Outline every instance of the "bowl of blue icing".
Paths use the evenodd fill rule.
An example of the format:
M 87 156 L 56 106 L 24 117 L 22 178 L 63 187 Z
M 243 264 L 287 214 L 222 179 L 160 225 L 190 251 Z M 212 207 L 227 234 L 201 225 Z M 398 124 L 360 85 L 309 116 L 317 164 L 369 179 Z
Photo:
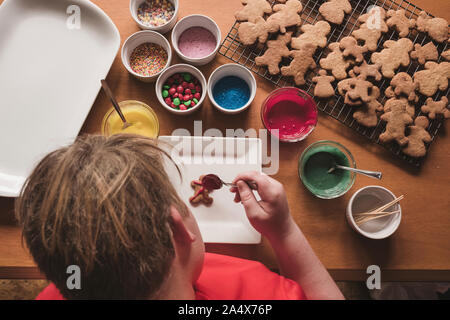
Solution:
M 252 73 L 246 68 L 240 65 L 231 63 L 223 65 L 214 70 L 208 80 L 208 95 L 210 100 L 215 107 L 222 112 L 229 114 L 237 114 L 247 109 L 251 105 L 256 93 L 256 81 Z

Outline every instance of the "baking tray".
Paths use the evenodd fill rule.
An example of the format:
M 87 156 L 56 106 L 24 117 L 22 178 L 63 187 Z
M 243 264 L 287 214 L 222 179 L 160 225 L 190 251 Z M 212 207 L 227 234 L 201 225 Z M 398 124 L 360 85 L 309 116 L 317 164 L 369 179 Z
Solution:
M 384 144 L 379 141 L 379 135 L 385 130 L 385 123 L 379 120 L 376 127 L 368 128 L 358 123 L 353 119 L 352 115 L 355 108 L 344 104 L 344 98 L 336 91 L 335 96 L 326 100 L 316 99 L 319 110 L 351 128 L 371 141 L 381 145 L 388 150 L 396 157 L 400 158 L 415 168 L 420 168 L 426 157 L 418 158 L 410 157 L 402 153 L 401 148 L 395 143 Z M 246 46 L 239 42 L 238 29 L 239 23 L 235 22 L 220 46 L 219 53 L 234 62 L 242 65 L 278 87 L 295 86 L 292 78 L 276 75 L 270 75 L 266 67 L 255 65 L 255 58 L 263 54 L 267 46 L 258 45 Z M 344 37 L 350 35 L 355 30 L 359 28 L 358 17 L 366 12 L 370 6 L 377 5 L 387 10 L 405 9 L 407 18 L 416 19 L 422 10 L 408 1 L 393 0 L 350 0 L 353 9 L 351 14 L 346 15 L 344 22 L 338 26 L 331 24 L 331 31 L 328 37 L 328 43 L 337 42 Z M 324 20 L 318 10 L 324 0 L 301 0 L 304 9 L 301 14 L 302 24 L 313 24 L 320 20 Z M 432 137 L 432 142 L 427 145 L 427 154 L 443 123 L 440 119 L 430 120 L 430 124 L 427 129 Z M 313 96 L 314 85 L 312 78 L 318 74 L 319 67 L 306 75 L 306 84 L 302 86 L 297 86 Z M 413 29 L 407 37 L 415 43 L 424 44 L 432 40 L 428 36 Z M 379 39 L 377 51 L 382 51 L 385 40 L 399 40 L 398 34 L 394 30 L 390 30 Z M 411 75 L 423 67 L 412 59 L 408 66 L 399 68 L 397 72 L 404 71 Z M 380 102 L 384 104 L 387 99 L 384 94 L 385 89 L 390 85 L 390 79 L 383 78 L 378 86 L 381 90 Z M 318 48 L 313 58 L 319 66 L 319 60 L 327 55 L 330 50 Z M 416 104 L 416 116 L 421 115 L 420 108 L 424 103 L 427 97 L 419 94 L 420 100 Z M 434 42 L 440 54 L 448 49 L 448 43 L 439 44 Z M 439 101 L 442 95 L 450 96 L 450 86 L 446 92 L 439 92 L 432 98 Z M 289 65 L 291 58 L 284 58 L 281 65 Z M 300 34 L 299 28 L 290 28 L 296 35 Z M 277 35 L 271 35 L 270 39 L 274 39 Z M 438 62 L 444 61 L 440 55 Z M 274 5 L 275 1 L 268 0 Z M 369 61 L 366 53 L 366 61 Z M 336 81 L 333 86 L 337 87 Z

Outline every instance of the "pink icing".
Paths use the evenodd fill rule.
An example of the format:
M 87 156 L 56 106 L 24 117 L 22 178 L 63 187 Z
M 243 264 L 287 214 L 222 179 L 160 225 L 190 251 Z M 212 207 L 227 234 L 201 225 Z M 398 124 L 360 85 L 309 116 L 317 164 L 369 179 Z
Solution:
M 178 43 L 178 47 L 182 54 L 188 57 L 193 58 L 200 58 L 204 57 L 208 55 L 215 50 L 217 42 L 215 36 L 208 30 L 202 27 L 192 27 L 187 29 L 183 32 L 179 38 Z

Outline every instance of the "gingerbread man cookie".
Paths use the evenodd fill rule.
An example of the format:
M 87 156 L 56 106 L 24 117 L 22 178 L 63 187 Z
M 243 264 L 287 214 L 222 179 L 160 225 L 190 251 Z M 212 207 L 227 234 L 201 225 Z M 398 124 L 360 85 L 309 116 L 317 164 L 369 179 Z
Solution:
M 435 101 L 431 98 L 426 99 L 426 104 L 421 107 L 421 111 L 426 114 L 428 114 L 429 119 L 435 119 L 437 115 L 441 115 L 444 118 L 450 118 L 450 110 L 447 108 L 449 107 L 448 102 L 449 102 L 447 97 L 443 96 L 440 101 Z
M 256 65 L 261 66 L 267 66 L 270 74 L 275 75 L 280 72 L 279 65 L 283 57 L 289 57 L 290 51 L 287 46 L 291 39 L 291 32 L 286 33 L 278 35 L 277 40 L 271 40 L 267 42 L 267 49 L 263 55 L 255 58 Z
M 318 62 L 322 68 L 327 70 L 331 70 L 333 75 L 337 80 L 341 80 L 347 78 L 347 70 L 350 66 L 354 64 L 354 60 L 346 60 L 340 48 L 340 43 L 336 42 L 329 44 L 328 48 L 332 51 L 325 57 L 327 58 L 323 58 Z
M 335 79 L 335 77 L 327 75 L 327 71 L 323 69 L 319 71 L 319 75 L 313 78 L 312 81 L 317 84 L 316 85 L 314 91 L 314 96 L 321 98 L 328 98 L 333 96 L 335 91 L 332 85 L 331 84 Z
M 410 75 L 404 72 L 400 72 L 395 75 L 392 79 L 389 86 L 385 92 L 386 96 L 391 98 L 395 96 L 401 96 L 402 94 L 406 96 L 409 101 L 417 101 L 418 98 L 415 92 L 417 85 L 413 80 Z
M 405 130 L 407 125 L 413 123 L 413 120 L 411 116 L 407 111 L 407 100 L 389 99 L 386 103 L 384 107 L 384 113 L 380 119 L 386 122 L 386 128 L 384 132 L 379 136 L 379 140 L 384 143 L 389 142 L 395 140 L 401 147 L 407 144 L 409 140 L 405 135 Z
M 428 117 L 420 116 L 415 119 L 413 126 L 409 126 L 408 144 L 402 151 L 407 155 L 414 157 L 422 157 L 426 155 L 426 148 L 425 143 L 429 143 L 433 140 L 431 136 L 426 130 L 429 124 Z
M 416 24 L 416 20 L 407 18 L 405 14 L 405 10 L 401 9 L 397 10 L 390 10 L 386 13 L 389 18 L 386 23 L 389 27 L 395 27 L 396 31 L 399 33 L 399 37 L 403 38 L 408 36 L 409 32 L 410 29 L 414 28 Z
M 301 27 L 302 34 L 298 37 L 292 38 L 291 43 L 291 47 L 295 49 L 300 49 L 308 43 L 313 44 L 317 47 L 321 47 L 322 48 L 326 46 L 327 40 L 327 35 L 331 32 L 331 27 L 326 21 L 320 21 L 313 25 L 307 23 Z
M 286 28 L 292 26 L 301 26 L 301 19 L 299 13 L 302 11 L 303 7 L 300 1 L 296 0 L 289 0 L 284 4 L 277 4 L 273 6 L 273 13 L 269 16 L 267 20 L 268 28 L 269 32 L 273 33 L 279 31 L 282 33 L 286 33 Z
M 352 6 L 348 0 L 328 0 L 328 2 L 323 3 L 319 8 L 320 14 L 328 21 L 334 24 L 341 25 L 345 17 L 345 14 L 348 14 L 352 12 Z
M 419 71 L 414 74 L 414 81 L 417 85 L 417 88 L 419 92 L 426 96 L 433 96 L 438 90 L 442 91 L 448 89 L 448 79 L 450 79 L 450 62 L 442 62 L 439 64 L 435 62 L 430 61 L 425 63 L 425 70 Z
M 367 127 L 374 127 L 378 124 L 378 120 L 377 111 L 382 111 L 383 107 L 381 103 L 377 100 L 380 95 L 380 89 L 377 87 L 373 87 L 370 101 L 362 105 L 358 110 L 353 113 L 353 118 L 359 123 Z
M 417 60 L 418 60 L 419 63 L 423 65 L 427 61 L 436 61 L 438 58 L 438 51 L 435 45 L 431 42 L 430 42 L 423 46 L 419 44 L 415 44 L 414 47 L 414 51 L 412 51 L 410 55 L 412 59 Z
M 365 80 L 370 79 L 368 78 L 375 80 L 375 81 L 379 81 L 382 79 L 382 75 L 379 71 L 382 65 L 378 64 L 369 64 L 368 65 L 366 61 L 362 61 L 364 62 L 359 66 L 355 66 L 350 72 L 350 76 L 353 77 L 357 77 L 357 76 Z
M 199 205 L 197 204 L 203 203 L 206 205 L 210 205 L 213 203 L 213 199 L 209 195 L 209 190 L 204 187 L 202 182 L 203 176 L 204 175 L 200 176 L 199 180 L 195 180 L 191 182 L 191 186 L 194 190 L 194 194 L 193 196 L 189 198 L 190 203 L 194 205 Z
M 261 43 L 265 43 L 267 40 L 269 32 L 268 27 L 264 18 L 260 17 L 256 19 L 256 23 L 248 22 L 241 23 L 238 28 L 238 32 L 239 40 L 245 45 L 250 45 L 254 44 L 257 40 Z
M 313 56 L 316 48 L 313 44 L 306 44 L 302 49 L 298 50 L 291 50 L 290 55 L 293 59 L 289 66 L 285 66 L 281 68 L 282 75 L 287 76 L 293 76 L 295 81 L 296 85 L 302 85 L 306 83 L 304 76 L 309 69 L 314 69 L 316 66 Z
M 364 60 L 364 56 L 363 54 L 368 51 L 367 47 L 365 46 L 359 46 L 356 39 L 354 37 L 348 36 L 343 38 L 342 38 L 340 42 L 340 49 L 343 50 L 343 55 L 344 57 L 353 56 L 358 63 L 362 62 Z
M 448 40 L 449 29 L 447 20 L 440 18 L 432 18 L 428 16 L 426 12 L 422 11 L 419 15 L 417 22 L 417 29 L 421 32 L 429 33 L 428 34 L 432 39 L 440 43 L 442 43 Z
M 240 10 L 235 13 L 235 17 L 237 21 L 248 21 L 254 23 L 260 17 L 264 17 L 264 14 L 268 14 L 272 12 L 271 4 L 265 0 L 240 0 L 245 6 Z
M 391 78 L 395 75 L 395 71 L 401 66 L 408 66 L 410 62 L 410 58 L 409 54 L 413 48 L 413 44 L 411 40 L 406 38 L 402 38 L 397 41 L 389 40 L 383 43 L 384 48 L 381 52 L 377 52 L 373 53 L 371 59 L 372 63 L 377 63 L 382 65 L 381 69 L 383 76 L 387 78 Z
M 352 34 L 356 39 L 363 41 L 368 50 L 372 52 L 377 50 L 378 46 L 378 42 L 382 35 L 388 31 L 388 27 L 385 22 L 386 15 L 386 11 L 382 8 L 378 6 L 373 6 L 367 14 L 361 15 L 357 21 L 364 22 L 359 29 L 353 31 Z
M 338 91 L 341 95 L 345 97 L 344 103 L 353 106 L 361 105 L 368 102 L 372 99 L 371 91 L 374 87 L 372 83 L 363 79 L 357 78 L 350 78 L 343 80 L 338 83 Z

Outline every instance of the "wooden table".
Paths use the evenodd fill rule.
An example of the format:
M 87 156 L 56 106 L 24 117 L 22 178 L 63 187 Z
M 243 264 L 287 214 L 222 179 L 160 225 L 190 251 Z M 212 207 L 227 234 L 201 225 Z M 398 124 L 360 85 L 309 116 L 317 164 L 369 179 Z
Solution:
M 446 123 L 432 147 L 421 172 L 415 172 L 393 157 L 381 147 L 372 143 L 328 116 L 319 115 L 319 124 L 310 137 L 301 143 L 280 145 L 280 170 L 275 177 L 283 183 L 287 192 L 292 213 L 316 252 L 336 280 L 366 280 L 366 268 L 374 263 L 382 268 L 382 280 L 450 280 L 450 198 L 448 194 L 450 187 L 450 139 L 448 135 L 450 120 Z M 347 195 L 335 200 L 320 200 L 311 195 L 302 185 L 297 176 L 297 161 L 304 148 L 311 143 L 325 139 L 339 141 L 351 151 L 360 167 L 382 170 L 384 175 L 381 183 L 359 175 L 352 189 Z M 218 128 L 224 133 L 226 128 L 262 128 L 258 110 L 263 100 L 274 87 L 266 81 L 257 76 L 258 88 L 255 100 L 249 110 L 237 116 L 228 116 L 217 112 L 207 99 L 200 111 L 189 117 L 177 117 L 165 111 L 156 99 L 153 85 L 140 82 L 130 76 L 122 65 L 118 54 L 107 79 L 119 101 L 133 99 L 144 101 L 154 108 L 160 120 L 162 135 L 170 135 L 175 128 L 186 128 L 193 132 L 193 120 L 203 120 L 203 129 Z M 357 189 L 372 184 L 379 184 L 388 188 L 398 195 L 403 194 L 407 197 L 402 201 L 403 215 L 402 222 L 397 232 L 391 238 L 376 241 L 363 238 L 350 229 L 345 218 L 345 208 L 350 197 Z M 41 277 L 31 258 L 22 247 L 20 239 L 21 231 L 15 224 L 13 216 L 13 199 L 0 198 L 0 278 L 37 278 Z M 220 1 L 204 0 L 181 0 L 179 17 L 199 12 L 210 16 L 218 23 L 224 39 L 234 21 L 234 13 L 241 5 L 239 0 Z M 207 245 L 207 250 L 261 261 L 270 267 L 277 267 L 274 255 L 266 241 L 259 245 L 227 245 L 213 244 Z M 139 29 L 130 16 L 127 0 L 94 0 L 98 5 L 110 16 L 120 31 L 122 41 Z M 98 96 L 82 129 L 82 133 L 99 133 L 102 116 L 111 106 L 102 91 Z M 450 21 L 450 4 L 448 0 L 412 0 L 416 5 L 435 15 L 441 16 Z M 219 55 L 211 64 L 201 67 L 206 79 L 215 68 L 230 61 Z M 175 57 L 173 63 L 179 62 Z

